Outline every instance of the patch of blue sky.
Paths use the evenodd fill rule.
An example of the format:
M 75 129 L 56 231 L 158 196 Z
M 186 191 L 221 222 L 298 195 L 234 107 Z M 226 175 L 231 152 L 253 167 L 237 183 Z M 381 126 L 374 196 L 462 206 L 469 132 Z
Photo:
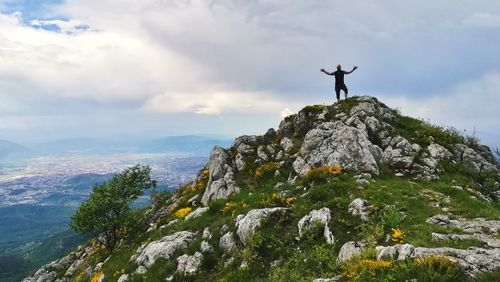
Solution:
M 23 16 L 23 20 L 27 25 L 31 21 L 35 19 L 53 19 L 54 16 L 51 8 L 56 5 L 60 4 L 64 2 L 64 0 L 5 0 L 0 2 L 0 11 L 5 14 L 10 14 L 16 12 L 21 12 Z M 67 20 L 67 19 L 58 18 L 58 19 Z
M 2 1 L 0 0 L 0 12 L 6 14 L 10 14 L 18 12 L 22 13 L 22 19 L 23 23 L 37 29 L 41 29 L 55 32 L 74 33 L 87 30 L 90 26 L 83 24 L 76 24 L 71 27 L 70 19 L 53 13 L 53 7 L 64 2 L 64 0 L 8 0 Z

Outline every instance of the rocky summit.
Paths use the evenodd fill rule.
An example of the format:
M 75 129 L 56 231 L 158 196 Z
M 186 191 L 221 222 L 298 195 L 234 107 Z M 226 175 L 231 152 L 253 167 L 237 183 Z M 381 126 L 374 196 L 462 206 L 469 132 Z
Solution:
M 261 136 L 239 136 L 229 148 L 213 147 L 209 161 L 194 180 L 173 193 L 158 193 L 153 196 L 150 205 L 141 210 L 133 228 L 125 225 L 119 233 L 119 242 L 113 251 L 107 250 L 94 239 L 65 256 L 39 269 L 23 281 L 306 281 L 500 281 L 500 205 L 500 184 L 499 165 L 491 150 L 472 136 L 463 136 L 453 129 L 436 126 L 414 118 L 404 116 L 371 96 L 348 98 L 332 105 L 309 106 L 283 120 L 277 129 L 270 129 Z

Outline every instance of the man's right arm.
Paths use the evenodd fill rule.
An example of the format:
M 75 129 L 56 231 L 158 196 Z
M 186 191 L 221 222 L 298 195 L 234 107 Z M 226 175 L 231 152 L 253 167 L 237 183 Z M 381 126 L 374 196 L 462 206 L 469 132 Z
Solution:
M 332 73 L 330 73 L 328 72 L 323 69 L 320 70 L 320 71 L 328 75 L 334 75 L 333 71 Z

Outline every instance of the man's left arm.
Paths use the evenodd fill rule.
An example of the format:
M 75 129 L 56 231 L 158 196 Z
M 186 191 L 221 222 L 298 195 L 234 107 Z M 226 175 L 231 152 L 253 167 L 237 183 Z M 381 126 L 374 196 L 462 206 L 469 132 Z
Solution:
M 356 66 L 354 66 L 352 70 L 348 72 L 345 72 L 345 74 L 350 74 L 355 71 L 358 67 Z

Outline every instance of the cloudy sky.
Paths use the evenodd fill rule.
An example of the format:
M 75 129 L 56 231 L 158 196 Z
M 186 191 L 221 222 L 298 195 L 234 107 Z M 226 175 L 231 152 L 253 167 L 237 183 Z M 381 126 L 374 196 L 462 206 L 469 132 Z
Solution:
M 347 69 L 357 64 L 360 68 L 346 79 L 352 95 L 372 95 L 407 114 L 442 125 L 452 125 L 469 133 L 476 132 L 487 144 L 500 145 L 500 1 L 492 0 L 383 1 L 265 0 L 246 1 L 236 0 L 0 0 L 0 139 L 22 141 L 77 137 L 107 137 L 117 135 L 144 135 L 155 136 L 209 133 L 231 136 L 262 133 L 270 127 L 277 127 L 282 116 L 296 111 L 306 105 L 332 103 L 334 99 L 332 79 L 318 72 L 323 67 L 330 71 L 339 62 Z

